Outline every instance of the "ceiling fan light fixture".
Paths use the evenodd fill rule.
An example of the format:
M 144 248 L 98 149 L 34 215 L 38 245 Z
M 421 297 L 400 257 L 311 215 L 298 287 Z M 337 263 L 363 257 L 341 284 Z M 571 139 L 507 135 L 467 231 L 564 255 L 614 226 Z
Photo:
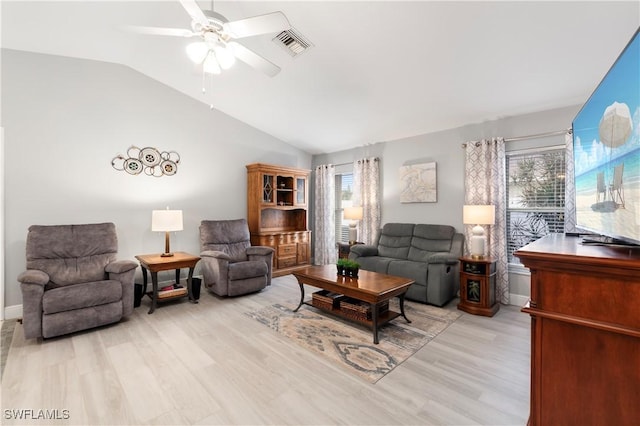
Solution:
M 220 46 L 216 46 L 214 50 L 216 58 L 219 64 L 222 69 L 226 70 L 232 67 L 235 62 L 235 56 L 231 46 L 218 45 Z
M 219 64 L 213 51 L 209 51 L 203 63 L 203 71 L 206 73 L 218 75 L 221 74 L 221 68 Z
M 201 64 L 206 58 L 209 52 L 209 49 L 206 43 L 202 42 L 194 42 L 187 45 L 186 48 L 187 55 L 191 61 L 197 64 Z

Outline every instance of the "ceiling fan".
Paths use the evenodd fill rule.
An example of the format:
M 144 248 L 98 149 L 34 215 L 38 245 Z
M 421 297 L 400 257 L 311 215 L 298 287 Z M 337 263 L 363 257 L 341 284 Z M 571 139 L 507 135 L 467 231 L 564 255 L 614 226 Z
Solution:
M 234 40 L 257 35 L 288 30 L 291 26 L 285 15 L 280 11 L 229 22 L 223 15 L 213 11 L 213 0 L 211 4 L 211 10 L 202 10 L 195 0 L 178 0 L 192 19 L 191 29 L 162 28 L 152 27 L 129 27 L 134 31 L 145 34 L 188 37 L 198 37 L 202 40 L 186 45 L 187 55 L 194 63 L 202 65 L 204 73 L 215 74 L 220 74 L 221 70 L 230 68 L 237 59 L 273 78 L 281 68 Z

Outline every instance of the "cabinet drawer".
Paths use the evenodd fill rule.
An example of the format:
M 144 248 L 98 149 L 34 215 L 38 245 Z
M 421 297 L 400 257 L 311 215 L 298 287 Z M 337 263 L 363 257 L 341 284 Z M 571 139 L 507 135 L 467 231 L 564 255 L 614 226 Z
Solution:
M 258 245 L 262 246 L 266 246 L 275 247 L 276 245 L 276 238 L 272 235 L 268 235 L 266 236 L 260 236 Z
M 296 244 L 284 244 L 278 246 L 278 256 L 282 257 L 287 256 L 295 256 L 296 254 Z
M 289 257 L 285 258 L 278 258 L 277 261 L 278 268 L 280 269 L 288 267 L 291 267 L 296 265 L 296 258 L 294 257 Z

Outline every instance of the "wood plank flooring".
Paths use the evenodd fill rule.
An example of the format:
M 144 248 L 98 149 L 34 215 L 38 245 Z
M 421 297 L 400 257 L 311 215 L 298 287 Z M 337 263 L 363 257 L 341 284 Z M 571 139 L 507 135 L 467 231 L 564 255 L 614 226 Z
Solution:
M 235 298 L 217 298 L 203 289 L 199 304 L 191 304 L 186 301 L 164 304 L 148 316 L 149 298 L 125 322 L 46 341 L 24 340 L 21 325 L 17 326 L 2 382 L 2 424 L 163 425 L 173 424 L 382 425 L 526 425 L 529 407 L 530 318 L 512 306 L 503 306 L 493 319 L 463 313 L 455 323 L 402 364 L 375 384 L 368 383 L 249 318 L 244 313 L 273 303 L 299 299 L 299 288 L 293 276 L 275 278 L 272 286 L 257 294 Z M 19 414 L 37 418 L 29 420 L 14 419 Z M 51 420 L 36 417 L 48 415 L 60 418 Z M 456 299 L 446 309 L 456 310 Z

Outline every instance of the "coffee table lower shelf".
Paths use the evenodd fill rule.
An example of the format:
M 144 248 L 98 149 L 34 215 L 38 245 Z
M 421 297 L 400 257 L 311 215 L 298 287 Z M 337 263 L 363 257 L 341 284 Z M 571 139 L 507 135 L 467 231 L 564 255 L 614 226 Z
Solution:
M 341 308 L 337 307 L 329 308 L 313 304 L 312 302 L 305 302 L 302 304 L 313 307 L 320 310 L 331 314 L 344 319 L 367 326 L 371 328 L 373 327 L 373 320 L 369 319 L 359 318 L 355 316 L 345 313 Z M 387 311 L 378 314 L 378 319 L 377 323 L 378 327 L 383 325 L 396 318 L 402 314 L 391 310 L 385 310 Z

